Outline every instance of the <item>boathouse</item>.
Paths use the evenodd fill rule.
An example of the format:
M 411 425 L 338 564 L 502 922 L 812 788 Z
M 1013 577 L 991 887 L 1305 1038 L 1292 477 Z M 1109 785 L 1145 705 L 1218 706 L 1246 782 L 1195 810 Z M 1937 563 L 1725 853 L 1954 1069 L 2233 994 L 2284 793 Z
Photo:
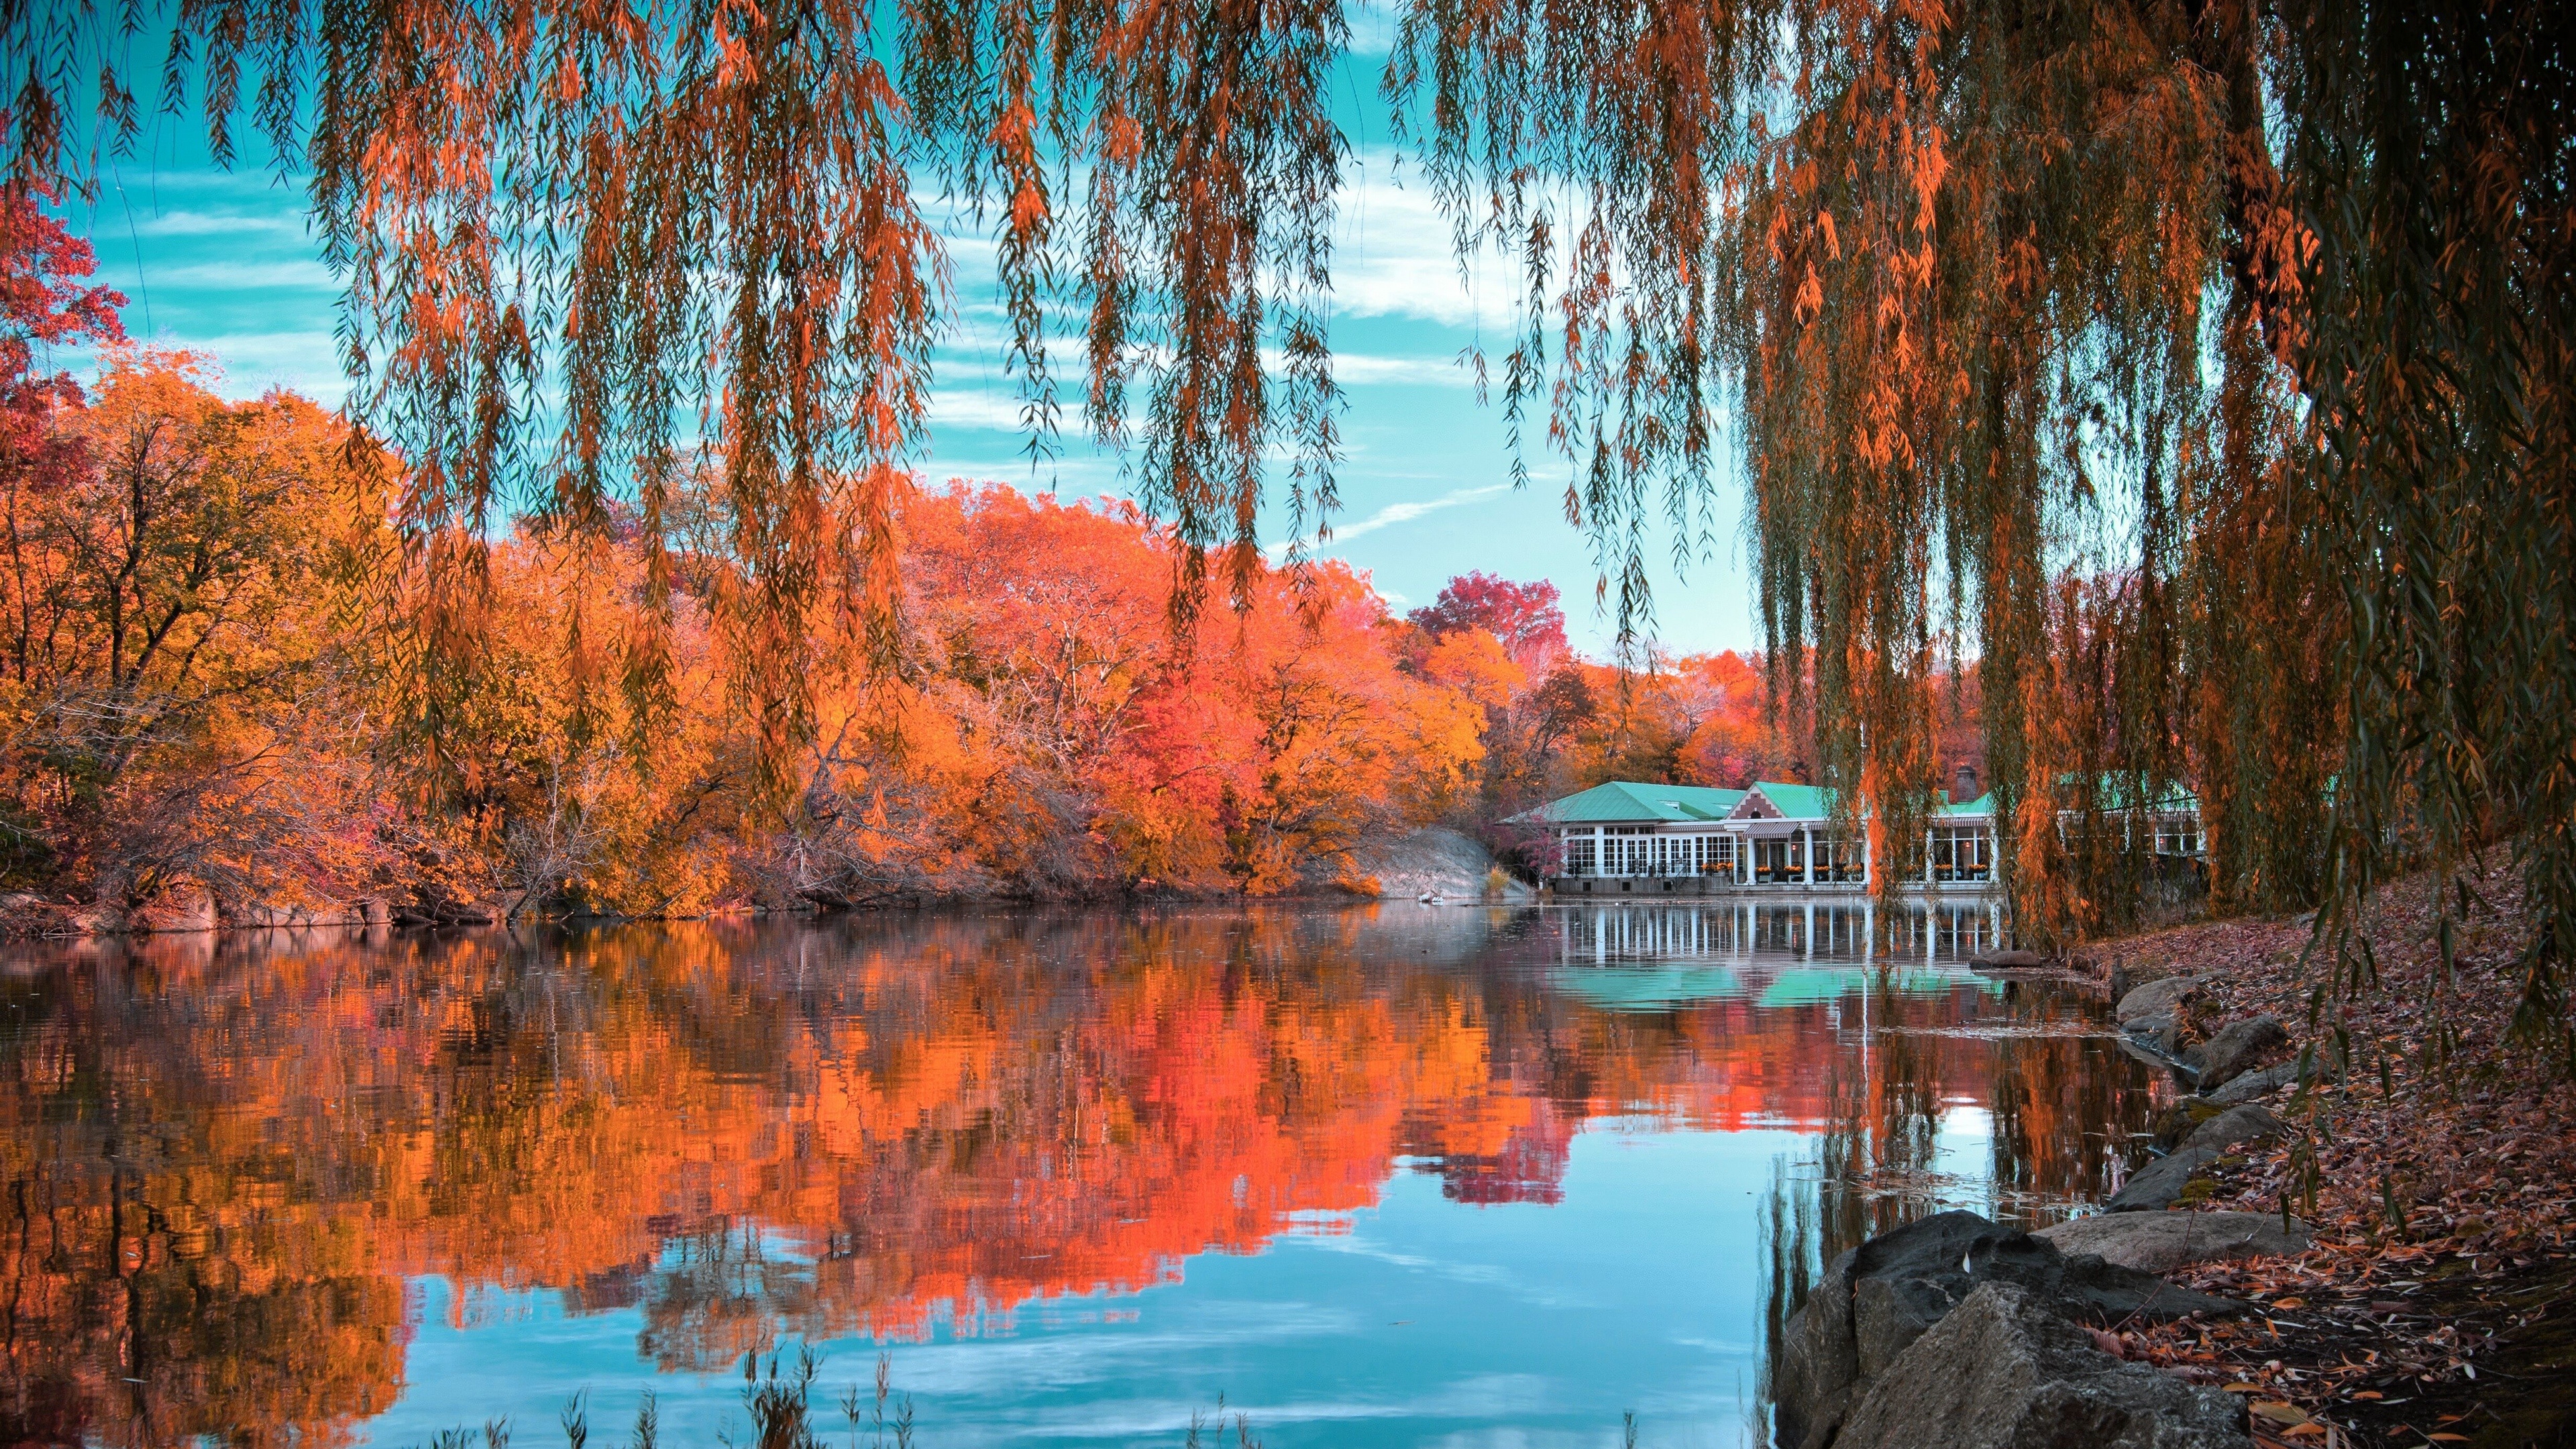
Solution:
M 1615 780 L 1551 803 L 1515 819 L 1545 829 L 1550 837 L 1546 876 L 1560 892 L 1582 894 L 1707 894 L 1738 891 L 1863 891 L 1870 887 L 1874 866 L 1864 833 L 1841 831 L 1833 824 L 1833 792 L 1820 787 L 1765 780 L 1742 791 Z M 1939 891 L 1990 889 L 1995 875 L 1991 794 L 1941 803 L 1927 835 L 1922 888 Z M 1962 771 L 1962 785 L 1973 784 L 1974 774 Z
M 1514 822 L 1547 832 L 1545 878 L 1562 894 L 1712 894 L 1736 892 L 1862 892 L 1872 887 L 1875 867 L 1865 832 L 1845 831 L 1834 822 L 1834 792 L 1821 787 L 1765 780 L 1741 791 L 1614 780 L 1514 817 Z M 1987 892 L 1996 884 L 1996 831 L 1992 793 L 1979 789 L 1975 770 L 1963 767 L 1928 821 L 1920 879 L 1906 881 L 1906 888 L 1939 894 Z M 2161 799 L 2150 812 L 2157 853 L 2198 857 L 2204 850 L 2196 798 L 2178 792 Z

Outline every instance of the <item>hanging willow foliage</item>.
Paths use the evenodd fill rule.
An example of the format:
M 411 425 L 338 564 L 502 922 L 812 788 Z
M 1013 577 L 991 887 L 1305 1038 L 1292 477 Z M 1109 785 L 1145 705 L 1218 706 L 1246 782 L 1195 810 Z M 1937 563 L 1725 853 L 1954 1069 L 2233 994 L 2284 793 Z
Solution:
M 2281 97 L 2302 212 L 2316 229 L 2315 253 L 2303 266 L 2306 336 L 2297 363 L 2324 442 L 2320 511 L 2346 608 L 2349 745 L 2335 797 L 2334 900 L 2355 901 L 2386 867 L 2391 837 L 2417 838 L 2443 867 L 2498 826 L 2512 829 L 2540 929 L 2525 951 L 2525 1031 L 2564 1019 L 2562 959 L 2576 943 L 2576 424 L 2576 38 L 2567 6 L 2524 1 L 2471 12 L 2433 4 L 2359 8 L 2304 2 L 2285 8 Z M 2452 901 L 2445 892 L 2439 944 L 2450 965 Z
M 898 663 L 890 499 L 924 434 L 931 356 L 946 297 L 945 253 L 915 198 L 922 171 L 997 221 L 999 268 L 1033 441 L 1049 446 L 1058 412 L 1044 309 L 1066 290 L 1086 312 L 1088 417 L 1098 435 L 1121 444 L 1140 415 L 1143 498 L 1177 523 L 1176 623 L 1186 629 L 1216 561 L 1238 602 L 1251 597 L 1264 456 L 1285 447 L 1295 522 L 1330 510 L 1338 399 L 1323 334 L 1332 202 L 1345 151 L 1324 87 L 1347 41 L 1339 6 L 1317 0 L 1230 0 L 1206 4 L 809 0 L 182 0 L 175 8 L 132 0 L 121 13 L 38 3 L 0 9 L 0 56 L 19 83 L 5 116 L 15 175 L 83 181 L 140 135 L 147 84 L 129 73 L 137 36 L 166 35 L 159 104 L 182 111 L 193 79 L 215 157 L 229 163 L 246 112 L 284 174 L 306 171 L 325 258 L 345 281 L 341 333 L 354 419 L 400 452 L 406 557 L 428 603 L 407 620 L 424 744 L 471 683 L 486 537 L 511 512 L 595 536 L 630 502 L 648 547 L 661 549 L 682 471 L 709 457 L 741 583 L 717 603 L 772 765 L 809 730 L 807 678 L 817 665 Z M 646 718 L 666 679 L 672 562 L 649 560 L 646 623 L 616 649 Z M 817 658 L 822 639 L 846 639 L 864 661 Z
M 2044 942 L 2117 925 L 2148 863 L 2143 811 L 2179 788 L 2199 797 L 2221 897 L 2261 905 L 2329 899 L 2331 929 L 2392 865 L 2512 840 L 2545 925 L 2529 948 L 2530 1025 L 2555 1019 L 2562 944 L 2576 935 L 2576 733 L 2570 635 L 2570 18 L 2560 0 L 2505 0 L 2469 15 L 2439 4 L 2152 0 L 2058 7 L 2011 0 L 1406 0 L 1382 88 L 1467 256 L 1499 247 L 1526 277 L 1525 308 L 1502 364 L 1507 423 L 1542 418 L 1626 631 L 1645 619 L 1648 540 L 1699 535 L 1729 462 L 1748 479 L 1775 693 L 1815 725 L 1821 771 L 1868 830 L 1887 890 L 1912 873 L 1938 784 L 1935 680 L 1974 662 L 2019 929 Z M 944 256 L 913 198 L 934 181 L 992 227 L 1031 447 L 1049 449 L 1061 407 L 1047 342 L 1054 309 L 1080 317 L 1086 422 L 1137 459 L 1143 492 L 1181 537 L 1176 624 L 1219 578 L 1250 579 L 1267 456 L 1287 451 L 1286 502 L 1300 534 L 1332 507 L 1338 401 L 1325 338 L 1332 215 L 1346 157 L 1326 91 L 1349 37 L 1329 0 L 685 0 L 189 0 L 104 14 L 19 2 L 0 12 L 17 174 L 80 178 L 136 135 L 146 105 L 121 64 L 129 36 L 171 34 L 158 104 L 179 109 L 192 79 L 220 156 L 242 115 L 312 180 L 315 218 L 343 276 L 354 411 L 406 458 L 413 556 L 453 602 L 425 622 L 424 660 L 464 655 L 480 542 L 500 502 L 592 529 L 627 488 L 655 536 L 693 409 L 747 580 L 727 608 L 768 737 L 792 741 L 818 620 L 844 612 L 869 653 L 893 650 L 885 496 L 920 438 Z M 650 628 L 622 645 L 633 686 L 649 693 L 662 644 Z
M 2351 908 L 2400 859 L 2448 866 L 2489 839 L 2510 837 L 2544 925 L 2529 951 L 2529 1028 L 2560 1020 L 2558 953 L 2576 925 L 2568 444 L 2571 20 L 2564 7 L 2123 2 L 2089 7 L 1911 0 L 1675 7 L 1644 0 L 1421 0 L 1410 8 L 1388 90 L 1428 113 L 1427 164 L 1472 239 L 1517 247 L 1540 277 L 1560 230 L 1579 229 L 1557 290 L 1533 283 L 1507 401 L 1535 397 L 1545 342 L 1558 346 L 1548 404 L 1560 427 L 1582 427 L 1580 506 L 1597 538 L 1634 537 L 1659 485 L 1698 489 L 1712 457 L 1698 418 L 1730 386 L 1759 545 L 1761 609 L 1783 696 L 1812 681 L 1823 769 L 1866 820 L 1888 889 L 1908 873 L 1941 770 L 1925 754 L 1942 656 L 1974 653 L 2019 929 L 2045 942 L 2116 925 L 2153 850 L 2143 808 L 2183 787 L 2200 797 L 2222 897 L 2269 905 L 2330 898 L 2329 939 L 2350 942 Z

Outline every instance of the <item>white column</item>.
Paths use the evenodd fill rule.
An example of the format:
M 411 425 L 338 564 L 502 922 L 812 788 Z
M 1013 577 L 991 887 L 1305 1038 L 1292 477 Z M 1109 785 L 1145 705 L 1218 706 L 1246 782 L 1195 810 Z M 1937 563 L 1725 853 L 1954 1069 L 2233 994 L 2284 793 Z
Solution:
M 1807 886 L 1812 887 L 1815 880 L 1815 836 L 1811 827 L 1801 827 L 1801 834 L 1804 845 L 1802 853 L 1804 881 Z

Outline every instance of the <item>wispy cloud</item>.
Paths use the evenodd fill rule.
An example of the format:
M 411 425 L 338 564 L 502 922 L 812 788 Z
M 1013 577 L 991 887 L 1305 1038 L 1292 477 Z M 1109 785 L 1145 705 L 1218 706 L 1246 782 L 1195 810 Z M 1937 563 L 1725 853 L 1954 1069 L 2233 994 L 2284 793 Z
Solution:
M 1510 484 L 1493 484 L 1455 490 L 1433 499 L 1390 504 L 1353 523 L 1332 527 L 1329 539 L 1307 541 L 1319 551 L 1331 550 L 1354 539 L 1385 528 L 1415 520 L 1435 512 L 1478 502 L 1508 492 Z M 1292 539 L 1269 545 L 1264 551 L 1274 563 L 1285 557 L 1297 540 Z
M 1331 360 L 1335 381 L 1342 386 L 1412 385 L 1417 386 L 1468 387 L 1474 381 L 1467 369 L 1453 358 L 1386 356 L 1335 351 Z
M 144 273 L 146 282 L 166 287 L 211 288 L 234 290 L 296 288 L 336 295 L 337 283 L 319 257 L 259 261 L 211 260 L 148 268 Z
M 225 212 L 181 208 L 152 212 L 139 208 L 129 211 L 100 207 L 93 227 L 102 238 L 112 238 L 119 228 L 129 229 L 133 236 L 156 239 L 210 237 L 238 241 L 247 235 L 261 235 L 301 243 L 309 235 L 299 213 L 291 210 L 276 214 Z
M 1519 271 L 1504 258 L 1490 254 L 1470 258 L 1470 266 L 1462 276 L 1450 221 L 1442 214 L 1426 184 L 1408 188 L 1395 181 L 1393 153 L 1371 157 L 1356 174 L 1347 176 L 1339 207 L 1333 275 L 1333 304 L 1337 312 L 1355 316 L 1405 317 L 1452 326 L 1510 327 L 1525 296 Z
M 930 422 L 933 429 L 980 429 L 1010 433 L 1023 432 L 1023 401 L 1007 388 L 960 388 L 934 388 L 929 399 Z M 1062 422 L 1078 430 L 1080 419 L 1069 411 Z

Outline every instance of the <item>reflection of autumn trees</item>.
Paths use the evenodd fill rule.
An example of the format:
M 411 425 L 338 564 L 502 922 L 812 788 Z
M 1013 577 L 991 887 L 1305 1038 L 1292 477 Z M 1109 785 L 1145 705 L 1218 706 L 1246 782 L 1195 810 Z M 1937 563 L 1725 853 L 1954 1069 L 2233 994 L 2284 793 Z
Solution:
M 460 1317 L 539 1289 L 576 1311 L 639 1310 L 642 1355 L 663 1368 L 715 1367 L 785 1335 L 965 1333 L 1038 1297 L 1168 1282 L 1201 1250 L 1256 1251 L 1293 1215 L 1365 1207 L 1401 1158 L 1463 1202 L 1555 1201 L 1573 1133 L 1590 1117 L 1640 1113 L 1717 1128 L 1834 1122 L 1854 1041 L 1821 1004 L 1764 1011 L 1741 999 L 1614 1013 L 1545 989 L 1480 912 L 921 916 L 827 927 L 732 924 L 608 931 L 518 943 L 497 935 L 213 948 L 200 941 L 98 947 L 17 981 L 0 1028 L 0 1304 L 6 1305 L 0 1417 L 18 1437 L 168 1438 L 245 1430 L 326 1438 L 390 1401 L 402 1379 L 405 1279 L 444 1275 Z M 2042 1181 L 2093 1103 L 2059 1091 L 2078 1071 L 2070 1041 L 1948 1041 L 1910 1067 L 1888 1036 L 1874 1052 L 1873 1101 L 1991 1100 L 2028 1180 Z M 1959 1002 L 1891 996 L 1880 1019 L 1951 1022 Z
M 0 1171 L 7 1179 L 0 1228 L 0 1422 L 13 1442 L 162 1442 L 219 1432 L 243 1442 L 329 1441 L 343 1424 L 390 1404 L 402 1356 L 402 1285 L 375 1261 L 363 1201 L 327 1192 L 257 1104 L 262 1084 L 189 1052 L 159 1052 L 143 1006 L 108 975 L 72 971 L 12 984 L 6 1055 L 8 1086 L 0 1101 Z M 220 1007 L 189 1010 L 200 1047 L 227 1034 Z

